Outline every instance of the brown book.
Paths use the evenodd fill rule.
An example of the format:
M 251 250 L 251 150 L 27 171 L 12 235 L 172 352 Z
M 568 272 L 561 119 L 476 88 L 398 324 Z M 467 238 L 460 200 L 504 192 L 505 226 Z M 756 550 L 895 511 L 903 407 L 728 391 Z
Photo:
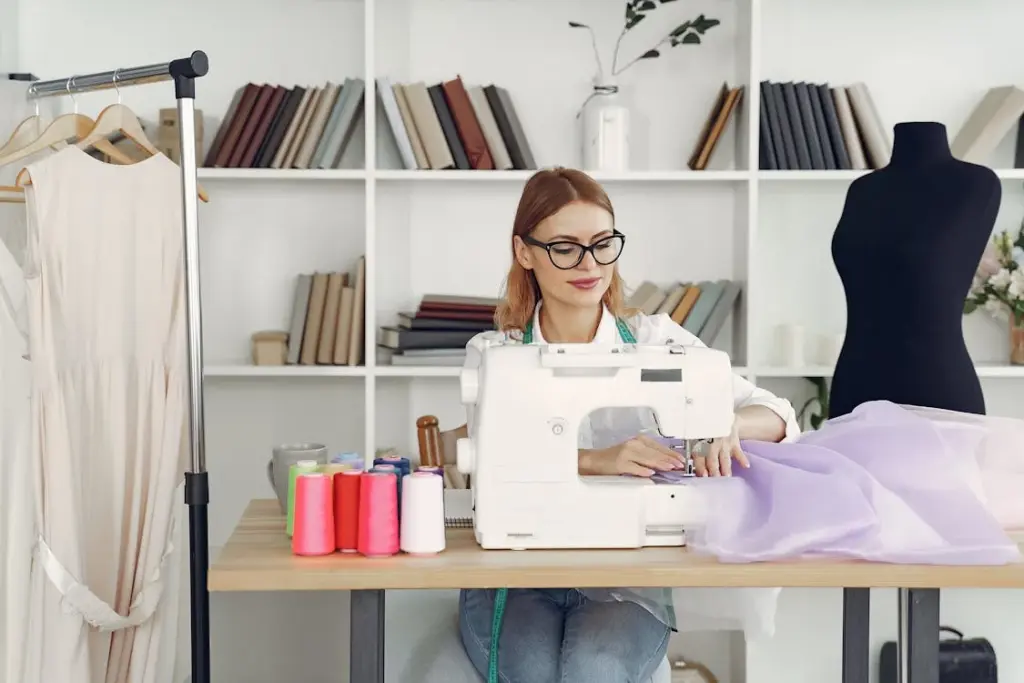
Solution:
M 346 273 L 337 272 L 328 274 L 325 303 L 317 354 L 317 364 L 332 365 L 333 360 L 340 308 L 342 291 L 347 277 Z
M 275 90 L 273 85 L 265 84 L 260 87 L 252 109 L 240 134 L 227 165 L 230 168 L 239 168 L 244 154 L 245 154 L 263 115 Z
M 271 125 L 288 91 L 282 86 L 277 86 L 272 89 L 268 103 L 261 116 L 246 150 L 242 156 L 239 166 L 243 168 L 253 168 L 257 154 L 267 136 Z
M 237 144 L 243 129 L 255 103 L 257 97 L 260 92 L 260 86 L 249 82 L 245 87 L 236 110 L 222 144 L 215 157 L 213 166 L 217 168 L 226 168 Z
M 685 322 L 686 318 L 690 312 L 700 295 L 701 291 L 699 287 L 694 285 L 690 285 L 677 305 L 671 313 L 670 317 L 676 324 L 681 325 Z
M 453 80 L 444 82 L 442 86 L 446 100 L 471 168 L 475 170 L 493 170 L 495 166 L 483 133 L 460 75 Z
M 237 88 L 234 94 L 224 117 L 221 122 L 210 148 L 203 163 L 203 167 L 212 167 L 215 159 L 225 140 L 228 131 L 237 112 L 245 87 Z
M 710 132 L 707 142 L 702 149 L 694 170 L 705 170 L 716 146 L 732 114 L 736 109 L 742 96 L 743 86 L 731 90 L 726 97 L 726 101 Z
M 713 126 L 720 114 L 725 104 L 730 91 L 728 83 L 723 83 L 717 93 L 713 105 L 697 139 L 687 164 L 691 170 L 697 170 L 697 163 L 701 153 L 707 143 L 709 137 Z
M 327 295 L 328 273 L 314 273 L 312 281 L 312 285 L 303 336 L 302 345 L 299 363 L 303 365 L 312 365 L 316 364 Z
M 311 96 L 307 106 L 303 113 L 294 138 L 282 165 L 283 168 L 290 169 L 294 167 L 294 163 L 308 133 L 310 124 L 321 99 L 324 91 L 323 87 L 314 87 L 311 92 Z

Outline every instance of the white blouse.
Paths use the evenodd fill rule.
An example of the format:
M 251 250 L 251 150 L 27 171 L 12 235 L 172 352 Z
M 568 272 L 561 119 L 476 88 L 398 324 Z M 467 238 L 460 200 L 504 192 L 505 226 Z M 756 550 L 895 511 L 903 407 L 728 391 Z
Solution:
M 656 433 L 657 427 L 653 412 L 648 408 L 604 408 L 593 411 L 589 417 L 589 425 L 581 425 L 578 448 L 606 448 L 643 433 Z M 672 342 L 684 345 L 706 346 L 700 339 L 677 324 L 666 314 L 648 315 L 640 314 L 625 321 L 639 344 L 659 345 Z M 733 384 L 734 402 L 736 409 L 754 405 L 765 406 L 781 417 L 786 423 L 786 439 L 790 440 L 800 433 L 794 409 L 789 401 L 755 385 L 740 375 L 734 375 Z M 515 330 L 506 332 L 490 331 L 478 334 L 468 342 L 464 368 L 476 368 L 480 366 L 485 343 L 489 341 L 522 342 L 522 331 Z M 621 342 L 614 316 L 605 308 L 592 344 L 613 344 Z M 539 305 L 534 314 L 532 331 L 534 343 L 546 344 L 542 335 L 539 319 Z M 467 427 L 472 432 L 474 416 L 473 406 L 467 406 Z

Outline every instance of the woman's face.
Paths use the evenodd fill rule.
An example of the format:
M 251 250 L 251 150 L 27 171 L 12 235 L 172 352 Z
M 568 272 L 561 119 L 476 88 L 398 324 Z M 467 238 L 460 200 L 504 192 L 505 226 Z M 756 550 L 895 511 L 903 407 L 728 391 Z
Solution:
M 589 307 L 600 303 L 611 282 L 615 267 L 614 260 L 620 247 L 620 242 L 613 240 L 597 249 L 597 258 L 611 265 L 602 265 L 587 251 L 579 263 L 572 267 L 579 254 L 579 246 L 590 246 L 613 235 L 614 225 L 612 216 L 603 209 L 585 202 L 573 202 L 540 223 L 526 241 L 516 237 L 515 242 L 516 257 L 521 266 L 534 272 L 544 299 L 553 299 L 570 306 Z

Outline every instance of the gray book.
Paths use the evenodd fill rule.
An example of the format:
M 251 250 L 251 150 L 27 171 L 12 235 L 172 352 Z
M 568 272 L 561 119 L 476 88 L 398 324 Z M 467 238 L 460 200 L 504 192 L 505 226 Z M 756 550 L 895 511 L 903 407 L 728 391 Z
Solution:
M 683 324 L 684 329 L 698 337 L 701 331 L 725 288 L 726 280 L 721 280 L 716 282 L 706 281 L 698 283 L 700 294 Z
M 310 164 L 310 168 L 323 168 L 321 164 L 325 157 L 329 141 L 340 120 L 341 115 L 347 98 L 351 93 L 351 88 L 352 78 L 346 78 L 342 85 L 340 93 L 339 93 L 319 141 Z
M 312 274 L 300 274 L 297 279 L 293 303 L 293 309 L 289 334 L 287 364 L 295 364 L 299 363 L 313 279 Z
M 725 286 L 724 290 L 716 303 L 698 335 L 702 342 L 709 346 L 713 345 L 724 324 L 734 309 L 742 289 L 742 283 L 735 281 L 729 281 Z
M 323 155 L 317 167 L 321 169 L 327 169 L 336 168 L 354 129 L 356 117 L 361 113 L 365 89 L 365 83 L 362 78 L 351 79 L 351 84 L 344 85 L 347 96 L 335 127 L 332 131 Z

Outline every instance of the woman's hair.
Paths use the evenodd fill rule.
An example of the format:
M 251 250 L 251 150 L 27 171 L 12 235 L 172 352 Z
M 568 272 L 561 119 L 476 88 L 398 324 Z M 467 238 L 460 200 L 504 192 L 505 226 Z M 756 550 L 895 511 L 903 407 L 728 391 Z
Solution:
M 511 241 L 512 263 L 505 281 L 504 299 L 496 311 L 495 322 L 499 330 L 523 330 L 532 318 L 542 295 L 533 271 L 522 267 L 515 256 L 515 238 L 530 235 L 541 222 L 573 202 L 584 202 L 608 211 L 614 222 L 614 212 L 610 199 L 599 183 L 582 171 L 558 167 L 538 171 L 526 182 L 516 213 Z M 624 301 L 624 284 L 616 268 L 613 273 L 611 282 L 603 298 L 603 302 L 614 316 L 622 317 L 628 314 Z

